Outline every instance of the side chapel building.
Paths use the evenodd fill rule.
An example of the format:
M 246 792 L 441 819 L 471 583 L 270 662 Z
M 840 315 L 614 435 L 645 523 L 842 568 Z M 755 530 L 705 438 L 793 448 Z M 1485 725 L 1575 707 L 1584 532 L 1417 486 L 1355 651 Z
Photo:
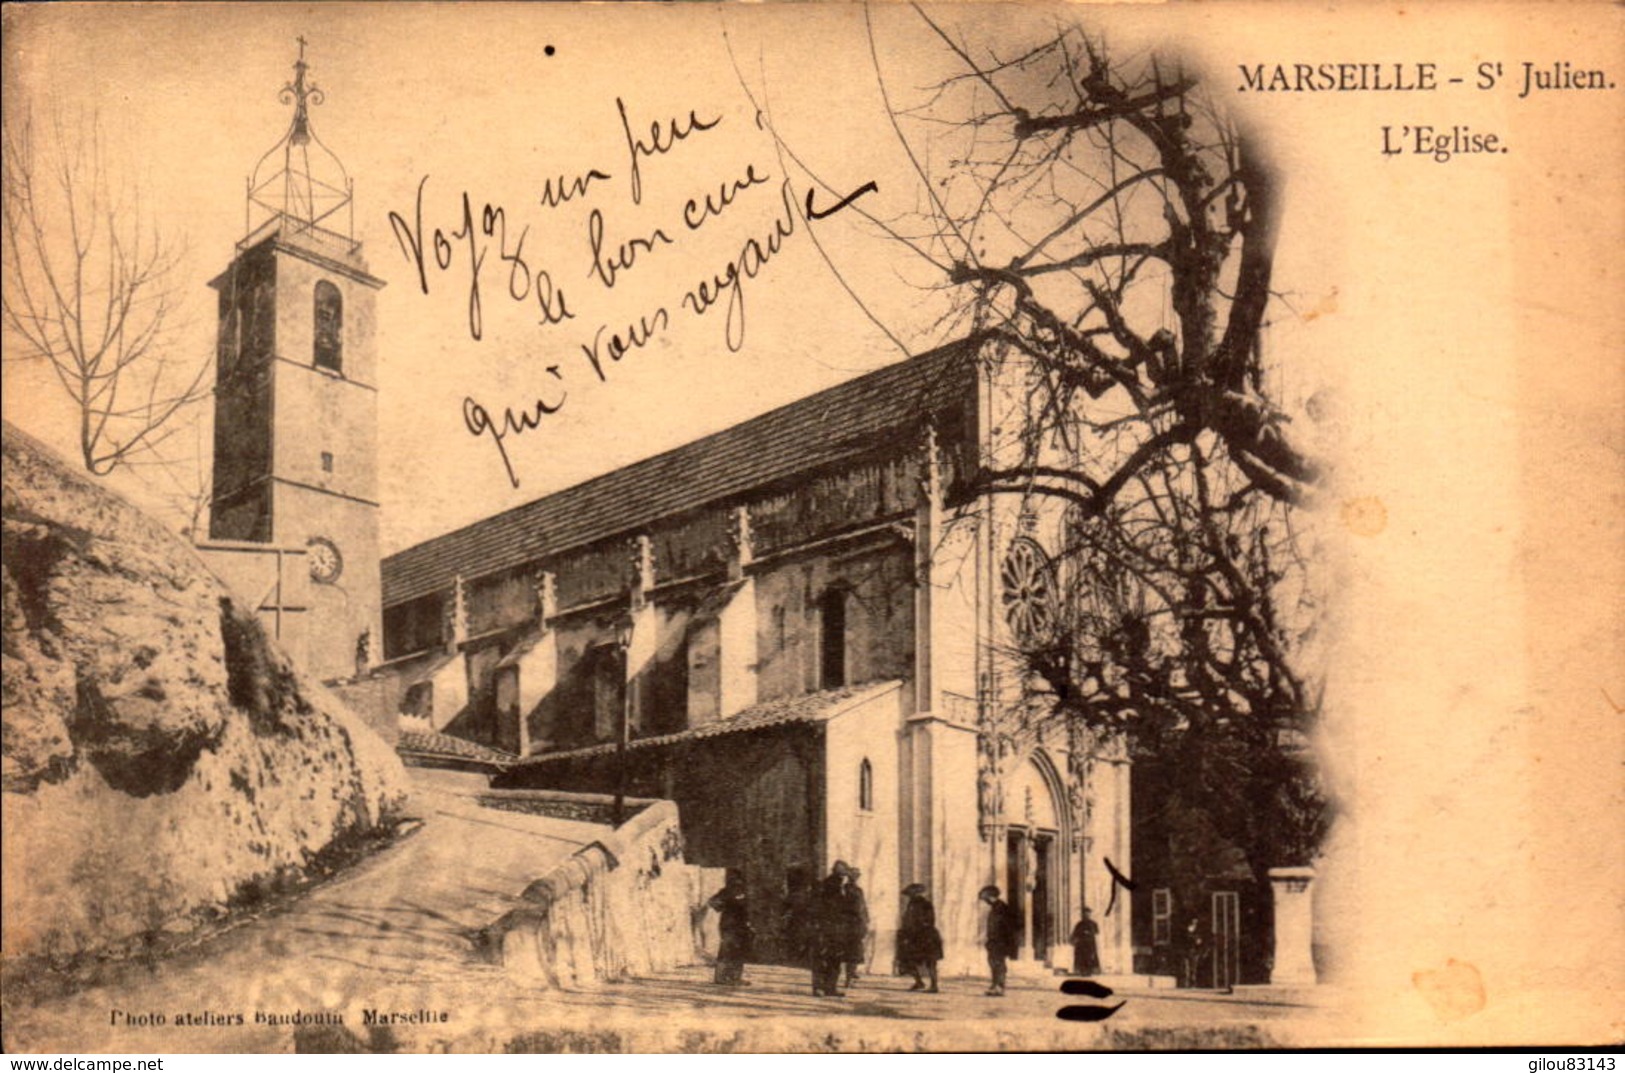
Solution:
M 1026 419 L 1028 367 L 993 339 L 969 338 L 881 369 L 685 445 L 380 559 L 378 539 L 376 290 L 350 225 L 351 180 L 312 130 L 307 105 L 320 102 L 300 46 L 294 81 L 283 90 L 294 120 L 250 179 L 248 233 L 217 280 L 220 322 L 213 500 L 205 560 L 258 608 L 269 633 L 393 736 L 396 712 L 428 720 L 436 732 L 510 753 L 507 785 L 662 796 L 678 802 L 690 861 L 730 869 L 746 883 L 760 959 L 792 958 L 785 905 L 841 859 L 861 869 L 875 932 L 871 967 L 889 971 L 904 885 L 925 882 L 936 905 L 950 970 L 982 971 L 980 887 L 996 883 L 1022 919 L 1021 958 L 1070 965 L 1069 933 L 1086 905 L 1094 911 L 1104 972 L 1132 972 L 1131 900 L 1111 875 L 1130 872 L 1130 768 L 1123 744 L 1071 731 L 1028 702 L 1011 652 L 1024 632 L 1042 628 L 1061 589 L 1050 556 L 1065 539 L 1063 511 L 1039 499 L 975 491 L 974 476 L 1001 461 Z

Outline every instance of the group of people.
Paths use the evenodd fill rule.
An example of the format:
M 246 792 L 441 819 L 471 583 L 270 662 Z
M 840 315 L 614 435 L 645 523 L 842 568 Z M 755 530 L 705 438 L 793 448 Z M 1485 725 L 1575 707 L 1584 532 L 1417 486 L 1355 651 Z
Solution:
M 785 926 L 792 947 L 812 970 L 814 995 L 844 995 L 842 977 L 846 988 L 856 984 L 867 960 L 870 918 L 865 894 L 860 884 L 861 870 L 837 860 L 829 876 L 814 887 L 793 892 Z M 710 907 L 718 913 L 719 943 L 714 980 L 719 985 L 743 985 L 743 965 L 751 956 L 754 938 L 743 885 L 734 879 L 710 899 Z
M 846 989 L 856 985 L 867 960 L 870 918 L 859 869 L 837 860 L 826 878 L 809 888 L 793 891 L 787 909 L 786 930 L 792 945 L 811 969 L 813 995 L 841 997 Z M 902 890 L 904 904 L 896 941 L 897 971 L 914 976 L 913 990 L 939 992 L 938 965 L 944 954 L 943 940 L 936 925 L 935 910 L 923 884 L 913 882 Z M 718 985 L 743 985 L 743 964 L 750 959 L 753 936 L 742 883 L 732 880 L 709 901 L 719 917 L 720 940 L 714 979 Z M 987 907 L 984 941 L 991 979 L 986 995 L 1001 996 L 1005 993 L 1008 960 L 1017 957 L 1021 932 L 1019 917 L 991 884 L 980 891 L 980 899 Z M 1074 948 L 1074 972 L 1092 976 L 1100 971 L 1096 940 L 1098 929 L 1087 908 L 1071 937 Z
M 802 909 L 805 918 L 797 929 L 806 944 L 806 957 L 812 970 L 812 994 L 840 997 L 843 993 L 842 974 L 845 970 L 844 986 L 849 988 L 857 984 L 866 960 L 870 918 L 865 894 L 860 885 L 861 871 L 842 861 L 836 861 L 829 875 L 819 883 Z

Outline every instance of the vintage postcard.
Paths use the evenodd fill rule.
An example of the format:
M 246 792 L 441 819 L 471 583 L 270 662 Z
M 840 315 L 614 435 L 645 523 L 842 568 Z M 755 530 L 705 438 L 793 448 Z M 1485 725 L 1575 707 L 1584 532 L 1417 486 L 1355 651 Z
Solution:
M 4 10 L 4 1047 L 11 1052 L 354 1052 L 1159 1050 L 1620 1043 L 1625 912 L 1622 287 L 1624 13 L 1606 4 L 1221 4 L 7 5 Z

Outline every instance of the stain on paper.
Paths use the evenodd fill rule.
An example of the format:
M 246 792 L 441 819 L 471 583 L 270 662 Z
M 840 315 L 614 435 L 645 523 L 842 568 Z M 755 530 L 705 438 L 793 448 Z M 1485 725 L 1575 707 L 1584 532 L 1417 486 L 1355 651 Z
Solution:
M 1379 497 L 1369 496 L 1345 500 L 1341 509 L 1342 522 L 1349 531 L 1359 536 L 1375 536 L 1383 531 L 1387 524 L 1387 513 L 1385 505 Z
M 1413 972 L 1413 984 L 1443 1022 L 1454 1022 L 1470 1016 L 1483 1008 L 1486 1002 L 1485 990 L 1481 974 L 1473 964 L 1451 958 L 1439 969 Z
M 1329 293 L 1318 302 L 1316 306 L 1303 314 L 1301 319 L 1305 322 L 1311 322 L 1324 315 L 1337 312 L 1338 308 L 1338 288 L 1334 286 L 1330 289 Z

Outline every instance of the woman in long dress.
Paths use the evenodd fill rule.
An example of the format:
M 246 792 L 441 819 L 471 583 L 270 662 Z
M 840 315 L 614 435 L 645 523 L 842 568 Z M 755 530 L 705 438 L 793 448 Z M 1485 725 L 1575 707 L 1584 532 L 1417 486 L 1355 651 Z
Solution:
M 1074 953 L 1073 973 L 1085 977 L 1100 975 L 1101 969 L 1098 951 L 1098 937 L 1099 927 L 1092 917 L 1091 911 L 1086 907 L 1082 911 L 1082 916 L 1072 933 L 1071 937 Z
M 711 898 L 709 904 L 719 915 L 720 940 L 713 982 L 720 985 L 739 985 L 743 983 L 743 967 L 752 954 L 753 932 L 749 919 L 744 887 L 730 881 L 725 887 Z
M 905 888 L 902 895 L 907 899 L 903 912 L 897 940 L 898 962 L 903 969 L 913 975 L 915 981 L 910 990 L 924 990 L 930 993 L 938 993 L 938 963 L 944 953 L 941 936 L 935 924 L 934 906 L 926 895 L 926 887 L 922 884 L 914 883 Z

